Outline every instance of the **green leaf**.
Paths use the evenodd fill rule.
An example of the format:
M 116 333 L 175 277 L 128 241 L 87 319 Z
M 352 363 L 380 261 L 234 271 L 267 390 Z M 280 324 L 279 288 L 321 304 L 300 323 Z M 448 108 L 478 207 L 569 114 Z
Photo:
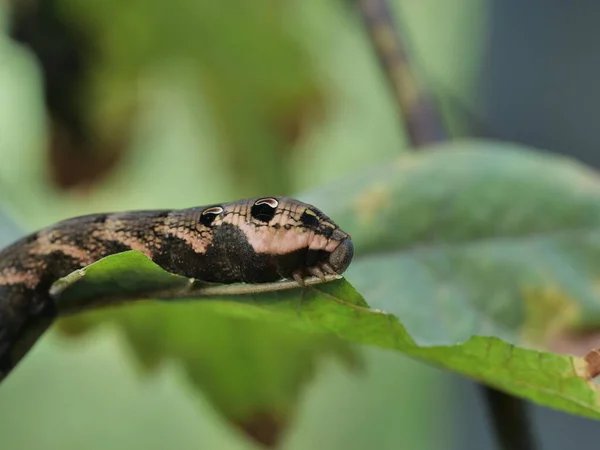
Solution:
M 61 319 L 59 326 L 64 333 L 75 335 L 86 332 L 101 323 L 112 322 L 123 330 L 144 370 L 153 370 L 166 361 L 175 361 L 180 364 L 191 381 L 198 386 L 227 419 L 261 444 L 275 445 L 293 416 L 302 390 L 313 376 L 318 362 L 325 357 L 334 356 L 355 369 L 361 363 L 352 345 L 312 325 L 290 326 L 287 316 L 276 311 L 280 309 L 292 311 L 292 322 L 303 314 L 304 304 L 300 289 L 291 292 L 214 298 L 172 299 L 146 302 L 139 300 L 137 306 L 114 309 L 104 308 L 78 316 Z M 130 251 L 104 258 L 57 281 L 51 289 L 60 310 L 65 313 L 155 296 L 166 297 L 186 292 L 191 280 L 164 271 L 140 252 Z M 268 309 L 269 305 L 278 305 L 273 312 Z
M 168 358 L 179 359 L 190 375 L 226 416 L 238 423 L 267 411 L 284 411 L 275 415 L 289 419 L 305 377 L 299 367 L 311 367 L 322 352 L 349 355 L 349 349 L 331 335 L 353 342 L 397 350 L 547 406 L 590 417 L 600 418 L 598 386 L 588 378 L 594 371 L 583 357 L 593 346 L 585 339 L 597 332 L 600 315 L 600 300 L 597 286 L 600 273 L 600 185 L 597 174 L 572 161 L 514 146 L 488 142 L 461 142 L 411 154 L 301 197 L 318 206 L 352 234 L 357 254 L 345 276 L 367 300 L 343 280 L 311 287 L 303 296 L 294 291 L 231 298 L 155 304 L 91 314 L 86 321 L 105 317 L 120 324 L 148 367 Z M 277 391 L 278 395 L 264 394 L 264 389 Z M 110 260 L 118 263 L 121 254 Z
M 91 326 L 102 320 L 115 320 L 124 330 L 145 367 L 153 368 L 165 358 L 174 358 L 181 361 L 189 376 L 228 418 L 245 429 L 258 418 L 282 427 L 290 415 L 301 388 L 313 373 L 316 359 L 324 354 L 339 353 L 349 362 L 356 362 L 349 350 L 338 340 L 324 333 L 331 332 L 351 341 L 397 350 L 464 374 L 535 401 L 578 414 L 600 418 L 597 388 L 585 379 L 587 365 L 584 359 L 518 348 L 497 338 L 474 337 L 462 345 L 424 347 L 417 345 L 396 317 L 367 307 L 362 297 L 344 280 L 309 288 L 305 296 L 298 296 L 298 292 L 263 293 L 259 296 L 241 296 L 223 300 L 207 300 L 171 301 L 149 304 L 144 308 L 125 308 L 120 311 L 105 311 L 84 316 Z M 133 258 L 127 253 L 104 258 L 101 270 L 87 272 L 86 277 L 108 279 L 103 269 L 111 273 L 112 281 L 120 285 L 127 276 L 111 270 L 111 266 L 125 269 L 127 264 L 145 259 L 143 255 Z M 146 259 L 148 272 L 137 269 L 141 288 L 160 271 Z M 78 291 L 87 296 L 87 285 L 73 283 L 60 294 L 75 298 Z M 181 277 L 162 272 L 163 290 Z M 96 293 L 105 298 L 98 283 Z M 114 288 L 106 284 L 108 293 Z
M 192 285 L 192 280 L 185 277 L 166 272 L 140 252 L 134 251 L 127 251 L 115 256 L 104 258 L 82 269 L 75 271 L 54 283 L 50 291 L 51 295 L 59 299 L 58 306 L 62 313 L 89 309 L 95 304 L 102 306 L 103 304 L 146 297 L 150 294 L 155 296 L 165 291 L 177 291 L 184 290 Z
M 419 351 L 405 351 L 503 389 L 552 407 L 596 417 L 599 410 L 596 384 L 585 379 L 588 369 L 584 360 L 552 354 L 557 352 L 582 356 L 600 342 L 597 338 L 600 321 L 600 258 L 600 183 L 596 173 L 571 160 L 512 145 L 482 141 L 447 144 L 416 154 L 409 155 L 301 197 L 318 205 L 353 235 L 357 256 L 345 276 L 363 294 L 369 305 L 398 317 Z
M 360 176 L 332 185 L 303 199 L 317 203 L 352 235 L 358 255 L 346 275 L 372 306 L 398 315 L 417 342 L 429 345 L 454 343 L 466 340 L 472 335 L 493 335 L 513 342 L 546 349 L 564 332 L 594 328 L 600 324 L 600 306 L 597 283 L 600 272 L 600 183 L 596 173 L 569 159 L 551 156 L 520 147 L 490 142 L 465 142 L 443 146 L 418 154 L 399 158 L 391 164 L 370 169 Z
M 191 116 L 198 128 L 209 122 L 206 132 L 216 132 L 216 138 L 221 141 L 221 151 L 234 175 L 233 181 L 249 192 L 290 190 L 289 177 L 275 177 L 271 175 L 291 168 L 286 157 L 307 128 L 308 121 L 324 115 L 324 97 L 316 69 L 303 45 L 287 22 L 293 19 L 292 13 L 268 0 L 237 2 L 233 11 L 230 4 L 222 2 L 190 0 L 175 0 L 167 7 L 162 0 L 135 0 L 124 2 L 113 0 L 101 0 L 91 4 L 84 0 L 59 0 L 60 11 L 90 38 L 93 47 L 100 55 L 86 73 L 82 98 L 87 101 L 87 118 L 102 136 L 108 139 L 127 124 L 133 113 L 143 109 L 138 97 L 140 80 L 170 77 L 183 85 L 182 96 L 193 99 Z M 197 105 L 207 106 L 210 116 L 203 116 Z

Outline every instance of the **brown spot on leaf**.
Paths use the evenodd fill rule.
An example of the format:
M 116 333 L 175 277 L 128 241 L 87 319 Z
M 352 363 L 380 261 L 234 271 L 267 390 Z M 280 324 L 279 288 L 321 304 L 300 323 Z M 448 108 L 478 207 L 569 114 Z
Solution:
M 587 372 L 588 378 L 594 378 L 600 374 L 600 350 L 594 349 L 587 353 L 584 358 L 588 365 L 587 368 Z
M 61 335 L 66 337 L 75 338 L 83 336 L 88 333 L 91 329 L 95 328 L 98 322 L 94 322 L 88 317 L 84 317 L 77 315 L 78 316 L 61 317 L 57 322 L 56 328 Z
M 250 417 L 244 420 L 238 421 L 234 424 L 239 428 L 248 436 L 258 443 L 268 448 L 274 448 L 280 441 L 282 433 L 285 430 L 288 420 L 280 415 L 270 412 L 256 412 Z
M 574 344 L 564 331 L 570 330 L 577 321 L 580 313 L 579 307 L 575 299 L 571 298 L 559 285 L 549 283 L 542 285 L 525 285 L 521 287 L 521 294 L 524 301 L 525 322 L 522 334 L 523 341 L 534 346 L 569 349 Z M 587 347 L 583 353 L 573 353 L 569 351 L 562 351 L 561 353 L 577 354 L 582 355 L 591 347 Z
M 376 222 L 380 212 L 391 203 L 391 192 L 388 187 L 381 185 L 372 186 L 356 199 L 354 203 L 356 213 L 361 221 L 367 224 Z

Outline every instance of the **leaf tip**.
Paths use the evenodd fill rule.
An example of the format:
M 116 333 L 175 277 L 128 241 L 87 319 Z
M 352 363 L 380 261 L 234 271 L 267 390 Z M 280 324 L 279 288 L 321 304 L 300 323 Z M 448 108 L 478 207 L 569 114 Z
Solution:
M 267 448 L 272 448 L 276 447 L 280 440 L 283 431 L 286 427 L 287 423 L 286 419 L 280 415 L 268 412 L 256 412 L 250 417 L 237 421 L 235 425 L 256 442 Z

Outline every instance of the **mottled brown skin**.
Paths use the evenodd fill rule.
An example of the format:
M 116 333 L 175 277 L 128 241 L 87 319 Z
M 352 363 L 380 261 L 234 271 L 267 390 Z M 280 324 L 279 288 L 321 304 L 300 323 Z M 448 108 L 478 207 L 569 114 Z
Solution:
M 105 256 L 133 249 L 142 252 L 167 271 L 203 281 L 219 283 L 266 283 L 288 278 L 300 280 L 306 276 L 341 273 L 348 267 L 353 255 L 353 247 L 349 235 L 315 207 L 289 198 L 269 197 L 181 210 L 161 210 L 89 215 L 66 220 L 19 240 L 0 252 L 0 381 L 6 376 L 61 312 L 48 291 L 56 280 Z

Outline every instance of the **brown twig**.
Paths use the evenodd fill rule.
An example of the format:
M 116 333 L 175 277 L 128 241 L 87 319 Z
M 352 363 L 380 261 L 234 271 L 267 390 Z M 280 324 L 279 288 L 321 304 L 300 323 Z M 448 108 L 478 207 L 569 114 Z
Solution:
M 393 19 L 391 7 L 386 0 L 356 0 L 356 4 L 369 35 L 371 43 L 377 54 L 378 59 L 390 86 L 396 98 L 408 137 L 412 146 L 419 147 L 449 139 L 444 124 L 433 99 L 419 82 L 408 56 L 408 52 L 402 40 L 400 31 Z
M 503 450 L 532 450 L 536 448 L 536 445 L 530 425 L 531 423 L 525 402 L 521 399 L 489 387 L 481 385 L 488 405 L 489 411 L 493 424 L 499 448 Z

